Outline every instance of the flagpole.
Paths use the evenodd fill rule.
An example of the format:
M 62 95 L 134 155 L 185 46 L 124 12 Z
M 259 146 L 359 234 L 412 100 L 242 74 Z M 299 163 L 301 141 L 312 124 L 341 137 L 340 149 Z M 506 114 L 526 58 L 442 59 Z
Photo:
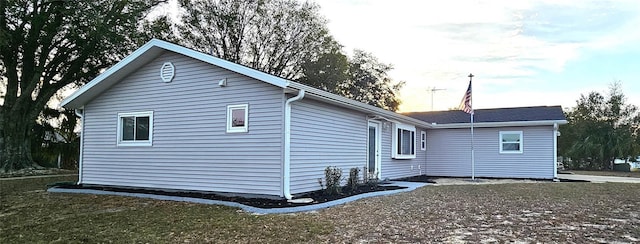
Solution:
M 471 135 L 471 168 L 472 172 L 471 177 L 472 175 L 472 180 L 475 180 L 475 166 L 474 139 L 474 112 L 473 108 L 472 95 L 470 98 L 470 103 L 471 111 L 470 115 Z M 468 77 L 470 78 L 470 83 L 469 85 L 471 89 L 472 87 L 472 82 L 473 74 L 470 73 Z

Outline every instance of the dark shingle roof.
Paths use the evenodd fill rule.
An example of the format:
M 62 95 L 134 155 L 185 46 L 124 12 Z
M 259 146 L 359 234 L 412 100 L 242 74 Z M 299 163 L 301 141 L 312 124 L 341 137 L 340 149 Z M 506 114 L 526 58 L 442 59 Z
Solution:
M 489 122 L 503 122 L 526 121 L 551 121 L 566 120 L 563 112 L 561 106 L 539 106 L 535 107 L 498 108 L 494 109 L 479 109 L 474 111 L 474 122 L 478 123 Z M 470 115 L 460 110 L 451 110 L 449 111 L 412 112 L 404 113 L 402 114 L 404 115 L 431 123 L 443 124 L 470 123 Z

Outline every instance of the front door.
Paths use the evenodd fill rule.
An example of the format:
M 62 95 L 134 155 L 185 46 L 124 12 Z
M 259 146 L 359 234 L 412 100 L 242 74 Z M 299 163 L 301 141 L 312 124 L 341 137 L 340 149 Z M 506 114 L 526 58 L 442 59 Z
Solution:
M 380 123 L 370 121 L 368 124 L 368 144 L 367 151 L 368 149 L 367 158 L 367 172 L 370 178 L 375 178 L 380 179 L 381 173 L 381 157 L 380 153 L 381 151 L 380 128 Z

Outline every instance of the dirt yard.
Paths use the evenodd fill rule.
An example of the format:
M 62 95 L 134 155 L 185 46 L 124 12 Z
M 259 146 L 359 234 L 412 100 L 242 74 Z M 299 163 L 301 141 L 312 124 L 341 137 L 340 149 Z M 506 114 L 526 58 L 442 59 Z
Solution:
M 71 177 L 56 177 L 0 181 L 0 243 L 69 242 L 147 242 L 152 243 L 205 242 L 314 242 L 338 243 L 385 242 L 438 242 L 459 243 L 512 242 L 565 242 L 582 243 L 605 242 L 632 243 L 640 241 L 640 185 L 605 183 L 558 183 L 546 182 L 427 186 L 412 192 L 365 199 L 317 212 L 280 215 L 254 215 L 229 207 L 122 197 L 46 193 L 45 185 L 51 182 L 76 180 Z
M 571 170 L 567 172 L 570 172 L 574 174 L 590 175 L 605 176 L 612 176 L 625 177 L 629 177 L 640 178 L 640 171 L 629 172 L 611 171 L 585 171 L 575 170 Z
M 640 241 L 640 211 L 638 204 L 640 190 L 639 185 L 623 184 L 556 183 L 514 184 L 447 185 L 435 187 L 424 187 L 411 193 L 389 197 L 370 199 L 319 212 L 319 215 L 330 217 L 332 223 L 336 226 L 334 232 L 324 238 L 331 241 L 359 242 L 363 241 L 420 242 L 428 241 L 457 243 L 462 242 L 478 243 L 487 242 L 573 242 L 578 243 L 611 242 L 631 243 Z

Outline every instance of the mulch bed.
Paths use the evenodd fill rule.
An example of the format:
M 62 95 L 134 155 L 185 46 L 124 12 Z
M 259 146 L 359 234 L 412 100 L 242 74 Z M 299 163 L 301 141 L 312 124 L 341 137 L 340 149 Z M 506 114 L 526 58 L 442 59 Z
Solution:
M 436 183 L 433 179 L 428 177 L 425 175 L 420 175 L 418 176 L 407 177 L 403 178 L 393 180 L 395 181 L 399 181 L 414 182 L 431 183 L 435 184 Z
M 305 198 L 312 198 L 314 201 L 310 203 L 292 203 L 284 199 L 251 198 L 236 196 L 225 196 L 209 192 L 179 192 L 137 188 L 127 188 L 108 186 L 91 186 L 71 184 L 59 184 L 53 186 L 56 187 L 70 189 L 88 189 L 116 192 L 139 193 L 161 195 L 196 198 L 235 202 L 250 206 L 261 208 L 282 208 L 289 207 L 304 206 L 323 203 L 340 199 L 360 194 L 372 192 L 404 189 L 407 187 L 402 187 L 382 184 L 374 185 L 370 185 L 366 184 L 360 185 L 353 191 L 345 186 L 342 189 L 340 194 L 325 194 L 322 190 L 310 192 L 295 197 L 294 199 Z

